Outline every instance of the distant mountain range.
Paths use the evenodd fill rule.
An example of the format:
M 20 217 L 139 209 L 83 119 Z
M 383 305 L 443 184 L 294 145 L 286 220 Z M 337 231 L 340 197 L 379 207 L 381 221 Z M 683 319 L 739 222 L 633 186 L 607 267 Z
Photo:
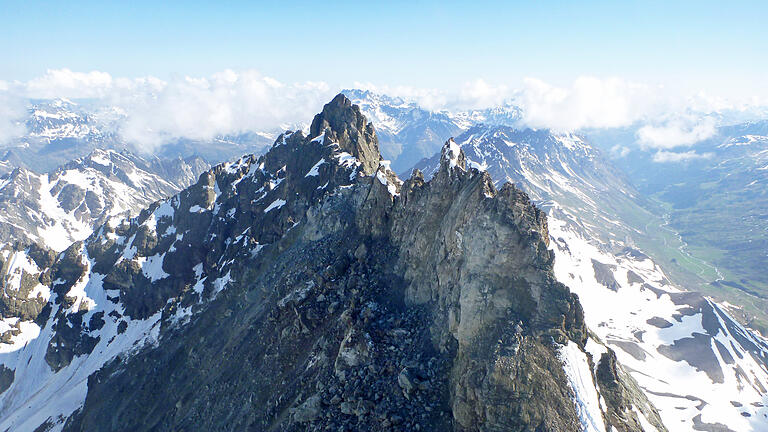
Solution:
M 74 242 L 83 240 L 91 234 L 94 228 L 113 218 L 121 219 L 133 216 L 157 200 L 163 199 L 194 183 L 202 172 L 210 166 L 199 157 L 168 159 L 153 157 L 145 159 L 125 151 L 119 152 L 112 150 L 94 150 L 88 156 L 74 160 L 48 173 L 38 174 L 25 168 L 16 168 L 0 178 L 0 243 L 8 243 L 16 241 L 37 242 L 56 251 L 62 251 Z
M 767 164 L 766 121 L 739 122 L 747 115 L 743 112 L 726 111 L 707 114 L 722 125 L 714 136 L 695 146 L 700 158 L 682 162 L 662 163 L 654 160 L 655 151 L 642 148 L 636 144 L 637 126 L 620 129 L 585 130 L 583 134 L 612 161 L 619 191 L 633 189 L 634 204 L 624 208 L 625 221 L 637 211 L 653 214 L 656 218 L 645 227 L 638 221 L 633 227 L 647 232 L 635 239 L 654 254 L 675 281 L 744 308 L 738 314 L 741 321 L 768 334 L 768 281 L 761 270 L 768 262 L 768 220 L 764 217 Z M 87 101 L 56 100 L 34 101 L 26 123 L 28 134 L 0 149 L 0 175 L 20 166 L 41 175 L 97 149 L 127 150 L 138 155 L 137 149 L 122 140 L 119 133 L 124 114 L 117 108 L 97 107 Z M 433 156 L 447 139 L 479 126 L 508 126 L 523 130 L 521 109 L 512 103 L 483 110 L 455 111 L 430 111 L 413 102 L 364 90 L 349 89 L 344 92 L 376 126 L 383 157 L 392 161 L 392 169 L 405 178 L 420 160 Z M 155 150 L 158 157 L 169 158 L 199 156 L 209 163 L 221 162 L 249 152 L 260 154 L 282 130 L 247 132 L 206 141 L 176 138 Z M 606 202 L 617 210 L 628 202 L 616 194 L 617 200 Z M 610 150 L 618 147 L 625 148 L 622 156 Z M 297 124 L 294 129 L 307 130 L 308 125 Z
M 118 108 L 94 107 L 86 101 L 79 103 L 64 99 L 34 101 L 25 124 L 27 134 L 0 147 L 0 173 L 7 172 L 14 167 L 22 167 L 38 173 L 50 171 L 70 161 L 87 155 L 97 149 L 127 150 L 135 154 L 145 154 L 142 148 L 125 141 L 119 133 L 124 115 Z M 268 132 L 248 132 L 202 141 L 180 137 L 174 138 L 156 150 L 154 155 L 162 158 L 199 157 L 210 163 L 220 162 L 250 152 L 259 152 L 270 145 L 280 131 L 276 130 Z
M 438 152 L 447 138 L 457 135 L 478 123 L 488 124 L 515 125 L 520 119 L 520 109 L 512 104 L 483 110 L 475 110 L 456 112 L 426 110 L 415 103 L 364 90 L 343 90 L 344 94 L 361 107 L 362 112 L 375 124 L 379 138 L 383 157 L 392 161 L 392 168 L 399 173 L 405 173 L 420 160 L 433 155 Z
M 35 246 L 3 252 L 3 265 L 9 276 L 4 280 L 3 319 L 0 323 L 0 429 L 19 430 L 352 430 L 519 430 L 604 431 L 610 429 L 639 432 L 650 426 L 666 432 L 657 410 L 610 350 L 589 334 L 578 298 L 555 279 L 545 217 L 522 191 L 509 184 L 497 190 L 487 173 L 467 169 L 462 152 L 444 146 L 439 171 L 432 180 L 399 180 L 379 154 L 375 129 L 346 97 L 338 95 L 314 118 L 307 136 L 300 131 L 280 136 L 265 156 L 248 155 L 205 172 L 194 185 L 124 221 L 102 225 L 87 239 L 54 256 Z

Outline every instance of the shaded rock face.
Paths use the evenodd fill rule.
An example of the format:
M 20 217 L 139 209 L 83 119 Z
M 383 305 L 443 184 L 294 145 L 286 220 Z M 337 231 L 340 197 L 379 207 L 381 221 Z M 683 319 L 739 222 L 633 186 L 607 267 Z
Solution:
M 356 107 L 339 95 L 316 117 L 308 137 L 299 132 L 282 134 L 266 156 L 247 156 L 201 175 L 198 183 L 119 226 L 105 225 L 81 245 L 73 245 L 51 268 L 56 281 L 49 365 L 65 374 L 89 348 L 91 359 L 139 324 L 155 322 L 155 342 L 102 360 L 101 366 L 90 374 L 83 407 L 64 415 L 67 430 L 437 430 L 581 431 L 582 426 L 558 352 L 564 342 L 583 346 L 588 336 L 578 298 L 554 278 L 545 217 L 522 192 L 509 184 L 497 191 L 487 174 L 466 167 L 448 143 L 439 173 L 428 183 L 418 174 L 403 184 L 379 158 L 375 133 Z M 86 280 L 85 297 L 105 296 L 107 308 L 90 302 L 72 287 Z
M 0 250 L 0 317 L 16 317 L 22 320 L 34 320 L 48 300 L 43 294 L 35 291 L 36 287 L 49 284 L 50 280 L 45 270 L 53 263 L 55 256 L 52 252 L 35 244 L 26 246 L 22 243 L 17 243 L 13 245 L 7 245 Z
M 324 133 L 327 140 L 338 143 L 342 150 L 347 151 L 359 160 L 363 166 L 362 172 L 367 175 L 374 173 L 378 167 L 381 159 L 378 147 L 378 140 L 373 125 L 366 120 L 357 105 L 352 105 L 351 101 L 343 94 L 339 94 L 329 103 L 325 105 L 322 112 L 315 116 L 310 127 L 310 136 L 317 137 Z

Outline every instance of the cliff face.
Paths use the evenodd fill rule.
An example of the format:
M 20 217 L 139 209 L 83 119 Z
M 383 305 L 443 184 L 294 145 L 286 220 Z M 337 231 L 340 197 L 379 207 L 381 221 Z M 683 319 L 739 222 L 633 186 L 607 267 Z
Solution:
M 418 173 L 403 184 L 380 158 L 374 129 L 347 99 L 339 95 L 314 120 L 308 138 L 299 132 L 284 134 L 264 157 L 245 157 L 202 174 L 198 183 L 164 203 L 156 204 L 129 223 L 104 227 L 83 243 L 68 249 L 52 267 L 52 310 L 39 338 L 47 344 L 46 361 L 52 370 L 88 378 L 84 400 L 59 413 L 35 414 L 50 426 L 66 422 L 64 430 L 395 430 L 467 430 L 563 431 L 604 430 L 603 416 L 622 430 L 639 430 L 579 402 L 581 389 L 575 385 L 562 349 L 572 347 L 586 367 L 585 380 L 595 395 L 594 364 L 584 352 L 588 337 L 579 300 L 554 278 L 545 217 L 521 191 L 508 184 L 497 191 L 487 174 L 466 167 L 462 153 L 450 140 L 444 148 L 439 173 L 427 183 Z M 26 424 L 18 414 L 1 426 Z M 601 426 L 591 430 L 584 423 L 594 417 Z M 617 392 L 618 404 L 636 405 Z
M 451 370 L 448 378 L 451 408 L 457 427 L 473 430 L 481 428 L 515 430 L 543 427 L 549 430 L 579 430 L 576 414 L 570 401 L 566 380 L 558 361 L 554 342 L 566 343 L 569 339 L 582 344 L 587 340 L 582 311 L 575 297 L 551 275 L 552 256 L 548 248 L 545 215 L 533 206 L 526 195 L 509 184 L 497 192 L 487 174 L 467 170 L 462 157 L 449 143 L 444 149 L 440 170 L 431 182 L 425 183 L 419 174 L 404 184 L 401 196 L 394 207 L 389 239 L 397 245 L 398 259 L 395 272 L 406 276 L 405 300 L 410 304 L 428 305 L 432 322 L 430 333 L 434 345 L 451 358 Z

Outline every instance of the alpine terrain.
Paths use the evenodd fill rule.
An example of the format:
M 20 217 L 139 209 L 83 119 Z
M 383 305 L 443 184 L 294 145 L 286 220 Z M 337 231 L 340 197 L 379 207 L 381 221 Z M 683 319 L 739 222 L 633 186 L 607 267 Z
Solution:
M 695 427 L 708 427 L 720 406 L 686 396 L 695 389 L 672 389 L 680 398 L 642 391 L 650 379 L 635 369 L 658 359 L 653 343 L 665 348 L 658 365 L 696 374 L 696 366 L 721 379 L 711 368 L 686 363 L 687 349 L 700 349 L 702 338 L 725 346 L 712 354 L 723 361 L 722 385 L 707 388 L 735 392 L 734 371 L 740 369 L 744 397 L 736 401 L 757 418 L 751 390 L 765 382 L 762 346 L 707 300 L 693 298 L 661 283 L 650 259 L 633 258 L 619 264 L 574 242 L 571 256 L 563 251 L 580 234 L 537 208 L 526 193 L 511 184 L 496 186 L 489 172 L 472 168 L 461 148 L 451 140 L 443 148 L 430 180 L 417 173 L 403 183 L 380 156 L 375 128 L 344 95 L 338 95 L 314 118 L 308 132 L 284 132 L 264 156 L 245 156 L 202 173 L 197 183 L 125 220 L 111 219 L 58 255 L 31 246 L 4 263 L 19 269 L 4 281 L 4 291 L 23 293 L 1 307 L 18 311 L 0 346 L 0 430 L 258 430 L 431 430 L 600 431 L 683 430 L 675 420 L 658 401 L 683 405 L 681 417 L 703 405 Z M 609 320 L 622 309 L 595 312 L 594 295 L 583 304 L 562 281 L 581 292 L 630 297 L 639 311 L 632 322 L 645 323 L 637 351 L 648 358 L 623 367 L 625 349 L 611 341 L 627 339 L 627 327 Z M 585 272 L 582 262 L 600 258 L 600 275 L 618 278 L 613 290 Z M 624 265 L 633 267 L 643 282 L 632 280 Z
M 136 215 L 141 210 L 153 202 L 170 196 L 195 182 L 200 173 L 210 168 L 200 157 L 165 159 L 154 157 L 146 159 L 125 151 L 95 150 L 87 156 L 73 161 L 45 174 L 38 174 L 25 168 L 15 168 L 0 178 L 0 244 L 21 240 L 28 243 L 33 241 L 57 251 L 65 250 L 71 243 L 87 238 L 96 227 L 106 222 L 109 218 Z
M 644 200 L 593 147 L 578 135 L 540 130 L 481 125 L 472 128 L 448 144 L 466 156 L 467 164 L 488 173 L 497 185 L 513 181 L 547 212 L 548 232 L 554 255 L 554 275 L 578 295 L 585 312 L 585 324 L 597 337 L 615 350 L 616 356 L 658 409 L 665 425 L 671 430 L 736 431 L 768 430 L 768 393 L 768 343 L 735 321 L 724 308 L 710 299 L 671 282 L 661 267 L 638 246 L 647 234 L 643 228 L 654 219 L 644 208 Z M 441 163 L 437 155 L 418 164 L 427 177 L 439 175 Z
M 458 135 L 475 124 L 514 125 L 520 120 L 520 109 L 512 104 L 507 104 L 486 109 L 451 112 L 446 110 L 436 111 L 427 110 L 416 103 L 366 90 L 352 89 L 342 91 L 354 103 L 360 106 L 361 111 L 376 125 L 382 156 L 392 161 L 392 168 L 398 173 L 410 173 L 409 169 L 422 159 L 434 155 L 442 146 L 449 137 Z
M 638 187 L 640 191 L 663 204 L 668 226 L 678 232 L 685 248 L 697 261 L 678 260 L 671 264 L 695 274 L 705 281 L 700 289 L 710 295 L 717 296 L 742 307 L 745 312 L 743 320 L 768 335 L 768 277 L 764 270 L 768 262 L 768 220 L 766 216 L 768 175 L 768 120 L 724 124 L 714 130 L 712 136 L 696 144 L 693 159 L 683 162 L 659 162 L 657 154 L 634 148 L 624 157 L 617 158 L 615 162 Z M 606 141 L 605 137 L 599 136 L 600 143 Z
M 106 104 L 93 104 L 86 100 L 77 102 L 63 98 L 47 100 L 37 100 L 31 107 L 23 123 L 25 133 L 0 147 L 0 175 L 8 172 L 15 167 L 21 167 L 39 173 L 49 172 L 76 159 L 85 157 L 97 150 L 129 151 L 135 154 L 145 154 L 149 149 L 138 146 L 135 142 L 126 141 L 122 133 L 128 114 L 119 107 Z M 276 131 L 254 131 L 221 136 L 208 140 L 193 139 L 185 137 L 170 137 L 160 146 L 153 150 L 154 155 L 166 159 L 199 157 L 209 162 L 220 162 L 247 152 L 263 151 L 273 140 Z

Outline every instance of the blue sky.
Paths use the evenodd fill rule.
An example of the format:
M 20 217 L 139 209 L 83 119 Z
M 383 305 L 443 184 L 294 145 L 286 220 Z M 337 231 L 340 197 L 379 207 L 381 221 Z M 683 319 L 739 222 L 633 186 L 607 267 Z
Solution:
M 442 2 L 413 0 L 380 2 L 122 1 L 44 1 L 0 0 L 0 146 L 24 134 L 22 123 L 33 99 L 62 97 L 88 101 L 125 113 L 120 129 L 125 139 L 153 148 L 176 136 L 204 139 L 232 132 L 269 130 L 309 119 L 342 88 L 360 87 L 413 100 L 428 109 L 458 110 L 491 107 L 510 100 L 523 109 L 525 125 L 563 130 L 644 125 L 638 143 L 653 149 L 688 148 L 713 133 L 719 115 L 728 112 L 740 120 L 768 117 L 768 1 L 610 1 Z
M 524 77 L 533 77 L 562 86 L 579 76 L 618 77 L 633 81 L 662 84 L 687 90 L 704 90 L 722 96 L 745 96 L 753 92 L 765 95 L 768 90 L 768 2 L 655 1 L 557 2 L 440 2 L 425 1 L 355 2 L 268 2 L 232 1 L 202 2 L 120 1 L 37 1 L 3 0 L 0 5 L 0 81 L 28 80 L 45 73 L 46 69 L 98 70 L 122 77 L 155 76 L 165 80 L 178 75 L 205 76 L 226 69 L 252 69 L 287 82 L 314 80 L 345 86 L 355 82 L 447 88 L 475 79 L 517 86 Z

